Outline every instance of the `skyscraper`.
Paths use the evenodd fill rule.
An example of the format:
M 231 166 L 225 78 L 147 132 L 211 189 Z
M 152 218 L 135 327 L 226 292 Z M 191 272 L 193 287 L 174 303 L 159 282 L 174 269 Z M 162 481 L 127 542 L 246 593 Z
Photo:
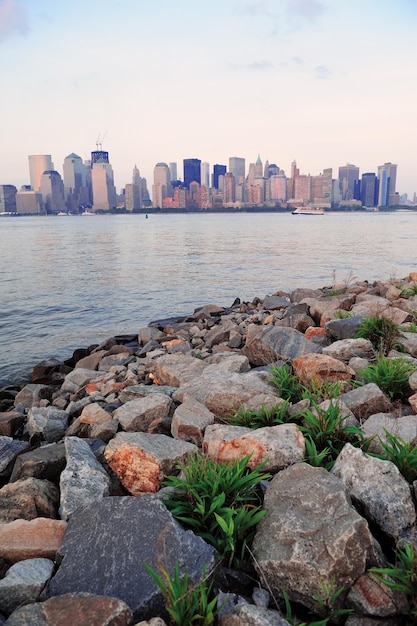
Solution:
M 219 177 L 225 175 L 227 170 L 226 165 L 216 164 L 213 167 L 213 183 L 212 185 L 215 189 L 219 189 Z
M 361 201 L 363 206 L 368 207 L 373 207 L 377 206 L 378 200 L 378 187 L 376 175 L 375 173 L 363 173 L 361 180 Z
M 210 167 L 208 162 L 202 162 L 201 165 L 201 185 L 202 185 L 208 188 L 210 187 Z
M 42 175 L 40 189 L 47 214 L 65 212 L 66 209 L 64 193 L 64 184 L 60 175 L 56 170 L 46 170 Z
M 116 207 L 117 201 L 116 190 L 114 184 L 113 170 L 109 162 L 108 152 L 98 150 L 91 153 L 91 176 L 93 200 L 93 210 L 96 211 L 102 210 L 107 211 Z
M 346 164 L 346 166 L 339 167 L 339 183 L 341 194 L 342 200 L 351 200 L 355 198 L 355 192 L 359 178 L 359 168 L 354 165 L 350 164 Z
M 36 191 L 40 191 L 41 184 L 41 180 L 42 176 L 45 171 L 54 171 L 54 166 L 52 162 L 51 155 L 28 155 L 29 163 L 30 181 L 32 190 Z
M 191 182 L 197 182 L 200 186 L 201 182 L 201 159 L 192 158 L 183 160 L 184 174 L 184 186 L 188 189 Z
M 259 153 L 256 161 L 255 164 L 255 178 L 263 178 L 264 176 L 263 166 Z
M 13 213 L 17 211 L 16 206 L 16 200 L 17 188 L 13 185 L 9 185 L 0 185 L 0 213 Z
M 86 182 L 86 175 L 85 166 L 81 158 L 73 152 L 64 158 L 63 171 L 65 197 L 67 208 L 70 211 L 78 210 L 78 206 L 81 204 L 88 203 L 89 199 L 88 190 Z
M 170 170 L 167 164 L 163 162 L 158 162 L 154 168 L 154 183 L 152 187 L 152 196 L 153 206 L 156 207 L 163 208 L 163 202 L 165 198 L 172 196 L 172 192 Z
M 237 157 L 229 157 L 229 169 L 228 171 L 232 173 L 234 177 L 237 184 L 242 183 L 245 178 L 245 158 Z
M 396 204 L 395 195 L 397 165 L 389 162 L 384 164 L 385 165 L 378 166 L 378 182 L 379 186 L 378 197 L 378 206 L 391 206 Z
M 178 179 L 177 170 L 177 163 L 175 162 L 170 162 L 169 165 L 171 181 L 177 180 Z

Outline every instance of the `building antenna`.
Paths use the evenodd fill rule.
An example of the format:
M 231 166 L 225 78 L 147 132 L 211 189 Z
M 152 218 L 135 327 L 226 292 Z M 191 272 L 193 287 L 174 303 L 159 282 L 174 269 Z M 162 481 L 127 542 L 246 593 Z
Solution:
M 100 140 L 100 137 L 101 133 L 99 132 L 96 142 L 97 151 L 98 150 L 102 151 L 102 145 L 105 137 L 108 131 L 106 130 Z

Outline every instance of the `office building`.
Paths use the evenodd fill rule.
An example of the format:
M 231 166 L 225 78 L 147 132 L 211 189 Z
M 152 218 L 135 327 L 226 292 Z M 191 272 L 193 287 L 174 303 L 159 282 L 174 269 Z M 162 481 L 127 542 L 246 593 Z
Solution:
M 183 160 L 184 176 L 184 185 L 188 190 L 191 182 L 197 182 L 200 186 L 201 182 L 201 159 L 192 158 Z
M 85 204 L 89 202 L 89 194 L 86 179 L 86 169 L 81 157 L 71 152 L 64 160 L 63 167 L 64 189 L 67 210 L 71 212 L 78 212 L 79 204 Z
M 201 185 L 206 187 L 209 188 L 210 186 L 210 166 L 208 162 L 202 162 L 201 165 L 201 170 L 200 174 L 201 180 Z
M 219 164 L 215 164 L 213 167 L 213 178 L 212 185 L 215 189 L 219 189 L 219 177 L 225 175 L 227 170 L 226 165 Z
M 139 170 L 135 164 L 132 174 L 132 184 L 125 184 L 125 207 L 127 211 L 131 211 L 139 209 L 142 207 L 142 181 Z
M 239 184 L 243 182 L 245 178 L 245 158 L 237 157 L 229 157 L 229 167 L 228 171 L 233 174 L 236 184 Z
M 358 184 L 359 178 L 359 168 L 354 165 L 350 164 L 346 164 L 346 166 L 339 167 L 339 176 L 338 176 L 341 195 L 342 200 L 346 200 L 348 201 L 354 199 L 358 195 L 356 192 Z
M 51 155 L 29 155 L 29 165 L 30 181 L 32 190 L 36 191 L 40 191 L 41 185 L 41 180 L 42 176 L 45 171 L 54 171 L 54 166 L 52 162 Z
M 35 215 L 44 214 L 45 212 L 42 196 L 42 194 L 31 189 L 31 186 L 22 186 L 20 190 L 16 193 L 16 209 L 18 213 L 23 214 Z
M 277 175 L 272 175 L 269 180 L 270 195 L 270 199 L 278 202 L 282 202 L 286 201 L 287 197 L 287 179 L 285 174 L 279 174 Z
M 255 174 L 254 172 L 255 178 L 263 178 L 264 176 L 263 166 L 259 153 L 256 161 L 255 164 Z
M 109 162 L 108 152 L 102 151 L 95 151 L 91 153 L 91 178 L 93 202 L 93 211 L 109 211 L 117 206 L 117 197 L 114 182 L 113 170 Z
M 378 203 L 378 183 L 377 178 L 375 173 L 364 173 L 362 175 L 360 188 L 361 194 L 361 201 L 363 206 L 368 207 L 376 207 Z
M 389 162 L 384 164 L 385 165 L 378 166 L 378 183 L 379 187 L 378 192 L 378 206 L 392 206 L 396 204 L 396 183 L 397 165 Z
M 178 176 L 177 171 L 177 163 L 175 162 L 170 162 L 169 165 L 171 182 L 177 180 Z
M 227 172 L 224 176 L 223 187 L 223 202 L 225 205 L 230 204 L 235 202 L 235 180 L 234 176 L 231 172 Z
M 163 162 L 158 162 L 154 168 L 154 180 L 152 188 L 152 198 L 153 206 L 161 208 L 163 207 L 165 198 L 172 196 L 172 192 L 170 170 L 167 164 Z
M 64 184 L 60 174 L 54 170 L 46 170 L 42 175 L 41 179 L 40 190 L 45 208 L 45 209 L 48 214 L 66 212 L 66 208 L 64 192 Z
M 0 185 L 0 213 L 13 213 L 17 212 L 16 204 L 16 200 L 17 188 L 13 185 L 9 185 Z

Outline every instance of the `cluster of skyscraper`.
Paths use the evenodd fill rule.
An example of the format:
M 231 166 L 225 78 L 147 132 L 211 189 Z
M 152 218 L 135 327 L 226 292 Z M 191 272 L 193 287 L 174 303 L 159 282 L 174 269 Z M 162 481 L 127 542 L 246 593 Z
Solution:
M 291 166 L 290 178 L 278 166 L 267 161 L 263 164 L 259 156 L 254 163 L 250 163 L 247 172 L 245 159 L 240 157 L 230 157 L 228 166 L 215 163 L 211 173 L 209 163 L 194 158 L 183 160 L 183 179 L 178 178 L 177 164 L 160 162 L 154 166 L 151 201 L 146 180 L 142 178 L 136 164 L 133 171 L 132 182 L 127 184 L 121 195 L 117 196 L 108 152 L 102 150 L 98 142 L 97 149 L 91 153 L 91 160 L 85 161 L 72 152 L 65 159 L 63 165 L 63 178 L 54 168 L 50 155 L 29 155 L 30 185 L 23 186 L 19 191 L 12 185 L 0 185 L 0 212 L 15 212 L 27 214 L 56 213 L 78 213 L 87 209 L 96 212 L 121 208 L 131 211 L 153 207 L 168 209 L 200 209 L 254 206 L 265 207 L 296 205 L 311 205 L 329 208 L 339 205 L 374 207 L 379 206 L 385 207 L 400 204 L 400 198 L 395 188 L 397 165 L 388 162 L 378 167 L 378 173 L 365 173 L 360 177 L 358 167 L 350 164 L 340 167 L 337 180 L 332 178 L 332 168 L 324 169 L 320 175 L 301 174 L 295 160 Z

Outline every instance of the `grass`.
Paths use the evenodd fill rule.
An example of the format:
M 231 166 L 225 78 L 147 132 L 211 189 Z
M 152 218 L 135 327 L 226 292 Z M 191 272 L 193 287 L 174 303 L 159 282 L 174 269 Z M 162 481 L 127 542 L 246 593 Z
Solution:
M 376 352 L 380 355 L 387 355 L 390 350 L 398 348 L 399 342 L 401 335 L 399 325 L 389 318 L 385 316 L 376 314 L 377 315 L 367 316 L 363 319 L 356 332 L 355 337 L 367 339 L 371 342 Z
M 399 436 L 392 433 L 384 429 L 385 435 L 385 440 L 380 440 L 380 444 L 383 449 L 383 454 L 373 454 L 379 458 L 389 460 L 395 464 L 405 479 L 411 484 L 417 479 L 417 448 L 415 440 L 406 441 Z
M 183 475 L 167 477 L 164 484 L 175 489 L 164 502 L 175 518 L 209 543 L 216 549 L 222 559 L 227 557 L 230 565 L 234 560 L 237 565 L 247 557 L 246 548 L 252 541 L 256 526 L 266 513 L 261 504 L 257 487 L 260 481 L 270 478 L 270 474 L 263 472 L 264 462 L 252 470 L 246 467 L 251 456 L 232 462 L 221 463 L 198 453 L 179 466 Z
M 401 358 L 388 358 L 382 355 L 376 362 L 361 370 L 361 376 L 365 383 L 374 383 L 393 400 L 398 399 L 402 399 L 410 392 L 409 381 L 410 376 L 415 369 L 413 364 Z
M 225 420 L 230 424 L 236 426 L 241 426 L 255 429 L 273 426 L 288 422 L 290 418 L 287 415 L 288 401 L 284 401 L 274 406 L 270 407 L 263 406 L 258 410 L 248 410 L 241 408 Z
M 416 295 L 417 295 L 417 284 L 413 285 L 409 286 L 411 287 L 405 288 L 401 291 L 401 296 L 404 297 L 412 297 Z
M 289 365 L 284 364 L 280 366 L 272 365 L 269 369 L 271 374 L 269 381 L 276 387 L 281 398 L 288 401 L 295 403 L 302 399 L 303 399 L 303 387 L 297 376 L 294 375 Z

